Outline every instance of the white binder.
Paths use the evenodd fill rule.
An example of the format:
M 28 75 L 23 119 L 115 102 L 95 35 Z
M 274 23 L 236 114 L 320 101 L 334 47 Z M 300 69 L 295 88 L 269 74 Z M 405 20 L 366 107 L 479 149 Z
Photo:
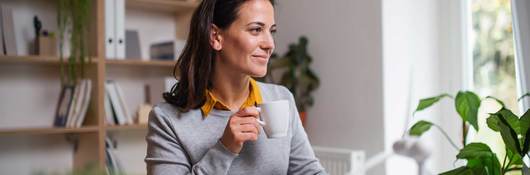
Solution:
M 114 0 L 116 1 L 115 8 L 116 15 L 115 16 L 115 32 L 117 41 L 116 46 L 116 58 L 119 59 L 125 59 L 125 39 L 126 41 L 125 34 L 125 0 Z
M 115 4 L 116 0 L 105 0 L 105 50 L 106 54 L 105 54 L 107 59 L 114 59 L 116 56 L 116 47 L 115 42 L 116 44 L 115 33 Z

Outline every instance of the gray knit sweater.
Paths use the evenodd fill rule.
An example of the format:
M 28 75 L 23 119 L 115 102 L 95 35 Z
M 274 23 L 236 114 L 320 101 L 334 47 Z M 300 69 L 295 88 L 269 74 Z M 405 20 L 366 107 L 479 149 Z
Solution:
M 247 141 L 239 154 L 234 154 L 229 151 L 218 141 L 221 137 L 232 112 L 213 109 L 206 117 L 202 117 L 200 109 L 192 110 L 182 114 L 172 105 L 165 103 L 158 104 L 151 111 L 148 124 L 149 128 L 146 138 L 148 146 L 145 161 L 147 165 L 147 171 L 149 175 L 179 175 L 183 174 L 202 175 L 218 175 L 231 174 L 251 175 L 255 174 L 266 175 L 303 174 L 301 175 L 326 174 L 323 168 L 315 156 L 299 118 L 292 94 L 285 88 L 280 86 L 258 82 L 264 102 L 285 99 L 290 100 L 290 125 L 288 137 L 267 139 L 262 127 L 257 141 Z

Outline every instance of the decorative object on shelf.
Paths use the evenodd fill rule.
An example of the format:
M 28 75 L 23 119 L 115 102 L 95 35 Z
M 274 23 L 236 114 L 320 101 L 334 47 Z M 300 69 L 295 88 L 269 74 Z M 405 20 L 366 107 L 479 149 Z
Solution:
M 37 38 L 36 45 L 36 54 L 42 56 L 57 56 L 57 41 L 54 33 L 51 33 L 45 30 L 44 30 L 41 35 L 40 34 Z
M 34 48 L 32 49 L 34 54 L 36 55 L 43 56 L 57 56 L 57 45 L 55 37 L 55 34 L 42 29 L 42 21 L 36 16 L 34 16 L 33 21 L 33 23 L 35 31 L 35 40 L 33 46 Z
M 265 82 L 276 83 L 286 86 L 293 94 L 296 102 L 296 105 L 300 113 L 301 120 L 305 125 L 306 110 L 314 104 L 314 99 L 311 93 L 318 88 L 320 84 L 319 78 L 309 67 L 312 61 L 312 57 L 308 54 L 307 49 L 308 39 L 304 36 L 300 36 L 298 43 L 289 44 L 289 50 L 283 57 L 279 57 L 274 53 L 269 62 L 269 70 L 267 76 L 263 78 Z M 281 78 L 279 81 L 274 78 L 275 71 L 282 71 Z
M 486 144 L 478 142 L 472 143 L 467 143 L 463 141 L 463 148 L 459 148 L 449 137 L 441 127 L 431 122 L 423 120 L 416 122 L 409 130 L 409 136 L 419 137 L 433 126 L 441 131 L 454 148 L 460 151 L 456 158 L 459 159 L 467 160 L 467 165 L 442 173 L 442 175 L 473 174 L 503 175 L 513 171 L 520 171 L 524 175 L 528 175 L 528 163 L 523 161 L 523 157 L 528 157 L 528 153 L 530 146 L 530 110 L 528 110 L 520 117 L 514 114 L 511 110 L 507 109 L 502 101 L 494 97 L 489 96 L 484 99 L 494 99 L 503 107 L 495 113 L 490 113 L 487 122 L 488 127 L 494 131 L 499 132 L 505 145 L 506 154 L 500 163 L 497 156 Z M 421 99 L 415 111 L 412 115 L 431 106 L 444 98 L 453 98 L 455 101 L 455 108 L 462 120 L 467 124 L 477 131 L 479 130 L 477 122 L 478 110 L 481 105 L 482 100 L 474 93 L 470 91 L 460 91 L 455 97 L 445 94 L 429 98 Z
M 150 46 L 150 59 L 155 60 L 176 60 L 179 55 L 182 51 L 185 45 L 185 41 L 181 40 L 172 40 L 174 41 L 170 41 L 155 43 Z
M 63 92 L 73 92 L 61 96 L 57 107 L 54 126 L 62 127 L 66 126 L 69 120 L 69 127 L 79 126 L 79 128 L 83 121 L 77 121 L 73 117 L 76 115 L 84 115 L 76 117 L 82 120 L 86 112 L 84 108 L 89 105 L 90 92 L 86 92 L 80 93 L 81 89 L 90 90 L 91 88 L 86 86 L 87 84 L 91 86 L 90 80 L 79 80 L 85 78 L 85 67 L 88 61 L 89 61 L 87 44 L 88 40 L 87 34 L 89 12 L 91 8 L 91 0 L 78 0 L 74 1 L 68 0 L 58 0 L 58 16 L 57 16 L 59 36 L 59 46 L 60 50 L 59 54 L 60 64 L 60 76 Z M 70 49 L 70 53 L 68 59 L 65 61 L 63 50 L 67 38 L 69 39 Z M 81 110 L 74 113 L 69 111 L 77 109 Z M 40 31 L 37 23 L 36 25 L 38 30 L 36 32 Z M 65 108 L 62 104 L 68 104 Z M 64 97 L 70 94 L 69 98 Z M 78 104 L 81 106 L 76 105 L 77 102 L 82 104 Z M 65 109 L 66 107 L 66 115 L 64 115 Z
M 139 34 L 137 30 L 126 30 L 126 36 L 125 34 L 126 41 L 125 45 L 126 51 L 125 57 L 128 59 L 141 60 L 142 56 L 141 55 L 141 51 Z

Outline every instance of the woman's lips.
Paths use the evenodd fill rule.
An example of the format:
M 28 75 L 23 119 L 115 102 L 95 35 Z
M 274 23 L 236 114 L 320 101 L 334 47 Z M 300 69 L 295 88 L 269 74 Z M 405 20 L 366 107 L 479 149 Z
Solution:
M 258 61 L 265 64 L 268 62 L 269 56 L 267 55 L 251 55 L 256 58 L 257 58 Z

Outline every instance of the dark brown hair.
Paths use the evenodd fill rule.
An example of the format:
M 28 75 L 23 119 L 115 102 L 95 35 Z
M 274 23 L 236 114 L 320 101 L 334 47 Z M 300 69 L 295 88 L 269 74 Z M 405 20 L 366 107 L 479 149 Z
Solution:
M 194 12 L 191 21 L 189 33 L 186 44 L 182 53 L 179 57 L 173 71 L 175 78 L 180 74 L 180 79 L 178 83 L 172 87 L 171 91 L 163 94 L 165 101 L 177 107 L 182 112 L 186 112 L 192 109 L 198 108 L 204 104 L 205 100 L 205 93 L 206 89 L 210 89 L 212 85 L 211 79 L 215 62 L 214 60 L 216 53 L 210 44 L 210 30 L 213 24 L 222 29 L 226 29 L 236 20 L 240 5 L 249 0 L 203 0 Z M 269 1 L 274 5 L 274 0 Z

